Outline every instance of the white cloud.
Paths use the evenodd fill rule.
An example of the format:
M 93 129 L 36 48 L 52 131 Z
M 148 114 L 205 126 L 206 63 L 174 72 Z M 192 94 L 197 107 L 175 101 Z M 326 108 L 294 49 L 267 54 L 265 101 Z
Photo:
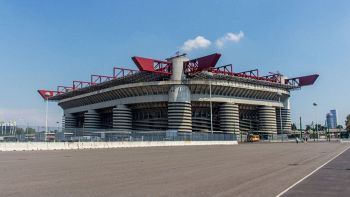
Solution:
M 230 42 L 239 42 L 244 36 L 244 34 L 241 30 L 240 32 L 236 34 L 231 32 L 228 33 L 224 36 L 216 40 L 215 44 L 218 48 L 222 48 L 225 44 L 225 43 Z
M 194 39 L 190 39 L 185 42 L 181 48 L 183 51 L 188 52 L 189 52 L 195 49 L 206 48 L 207 48 L 211 45 L 211 41 L 202 36 L 198 36 Z

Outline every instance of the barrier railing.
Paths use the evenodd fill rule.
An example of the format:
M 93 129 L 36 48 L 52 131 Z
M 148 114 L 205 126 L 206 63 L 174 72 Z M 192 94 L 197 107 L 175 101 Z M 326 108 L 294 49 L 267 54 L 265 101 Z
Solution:
M 96 141 L 234 141 L 237 139 L 235 134 L 229 133 L 221 133 L 195 132 L 187 132 L 165 131 L 115 131 L 108 129 L 97 129 L 72 128 L 68 129 L 64 129 L 59 132 L 52 132 L 48 133 L 42 132 L 29 135 L 25 134 L 10 136 L 0 139 L 0 141 L 30 141 L 37 142 L 44 141 L 67 142 L 73 142 Z

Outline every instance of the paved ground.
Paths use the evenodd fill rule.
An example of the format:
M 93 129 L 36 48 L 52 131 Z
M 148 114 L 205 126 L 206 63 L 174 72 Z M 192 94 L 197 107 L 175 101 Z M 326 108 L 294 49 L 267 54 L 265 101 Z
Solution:
M 328 197 L 332 196 L 337 197 L 346 196 L 350 196 L 350 150 L 348 150 L 322 168 L 300 183 L 287 192 L 284 196 L 289 197 Z
M 250 196 L 275 196 L 346 148 L 349 145 L 337 143 L 315 143 L 301 144 L 287 143 L 283 144 L 277 143 L 268 143 L 264 144 L 244 144 L 236 146 L 208 146 L 174 147 L 134 148 L 120 149 L 57 151 L 15 152 L 0 152 L 0 196 L 24 196 L 28 197 L 35 196 Z

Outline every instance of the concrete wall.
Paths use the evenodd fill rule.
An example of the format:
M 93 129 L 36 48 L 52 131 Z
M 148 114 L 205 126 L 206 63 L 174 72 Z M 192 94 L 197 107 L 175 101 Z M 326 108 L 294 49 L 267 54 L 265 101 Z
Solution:
M 23 151 L 46 150 L 66 150 L 87 149 L 113 148 L 118 148 L 141 147 L 148 147 L 171 146 L 184 146 L 207 145 L 238 145 L 237 141 L 144 141 L 140 142 L 71 142 L 73 143 L 65 142 L 6 142 L 0 143 L 0 151 Z

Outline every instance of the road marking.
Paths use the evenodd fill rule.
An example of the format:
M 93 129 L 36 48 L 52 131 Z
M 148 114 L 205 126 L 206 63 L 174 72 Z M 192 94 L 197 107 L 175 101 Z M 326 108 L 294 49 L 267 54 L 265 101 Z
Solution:
M 288 191 L 310 176 L 326 165 L 333 160 L 339 156 L 350 148 L 350 146 L 347 147 L 347 148 L 329 160 L 325 163 L 320 166 L 316 169 L 301 179 L 286 189 L 277 195 L 276 196 L 276 197 L 280 197 Z

